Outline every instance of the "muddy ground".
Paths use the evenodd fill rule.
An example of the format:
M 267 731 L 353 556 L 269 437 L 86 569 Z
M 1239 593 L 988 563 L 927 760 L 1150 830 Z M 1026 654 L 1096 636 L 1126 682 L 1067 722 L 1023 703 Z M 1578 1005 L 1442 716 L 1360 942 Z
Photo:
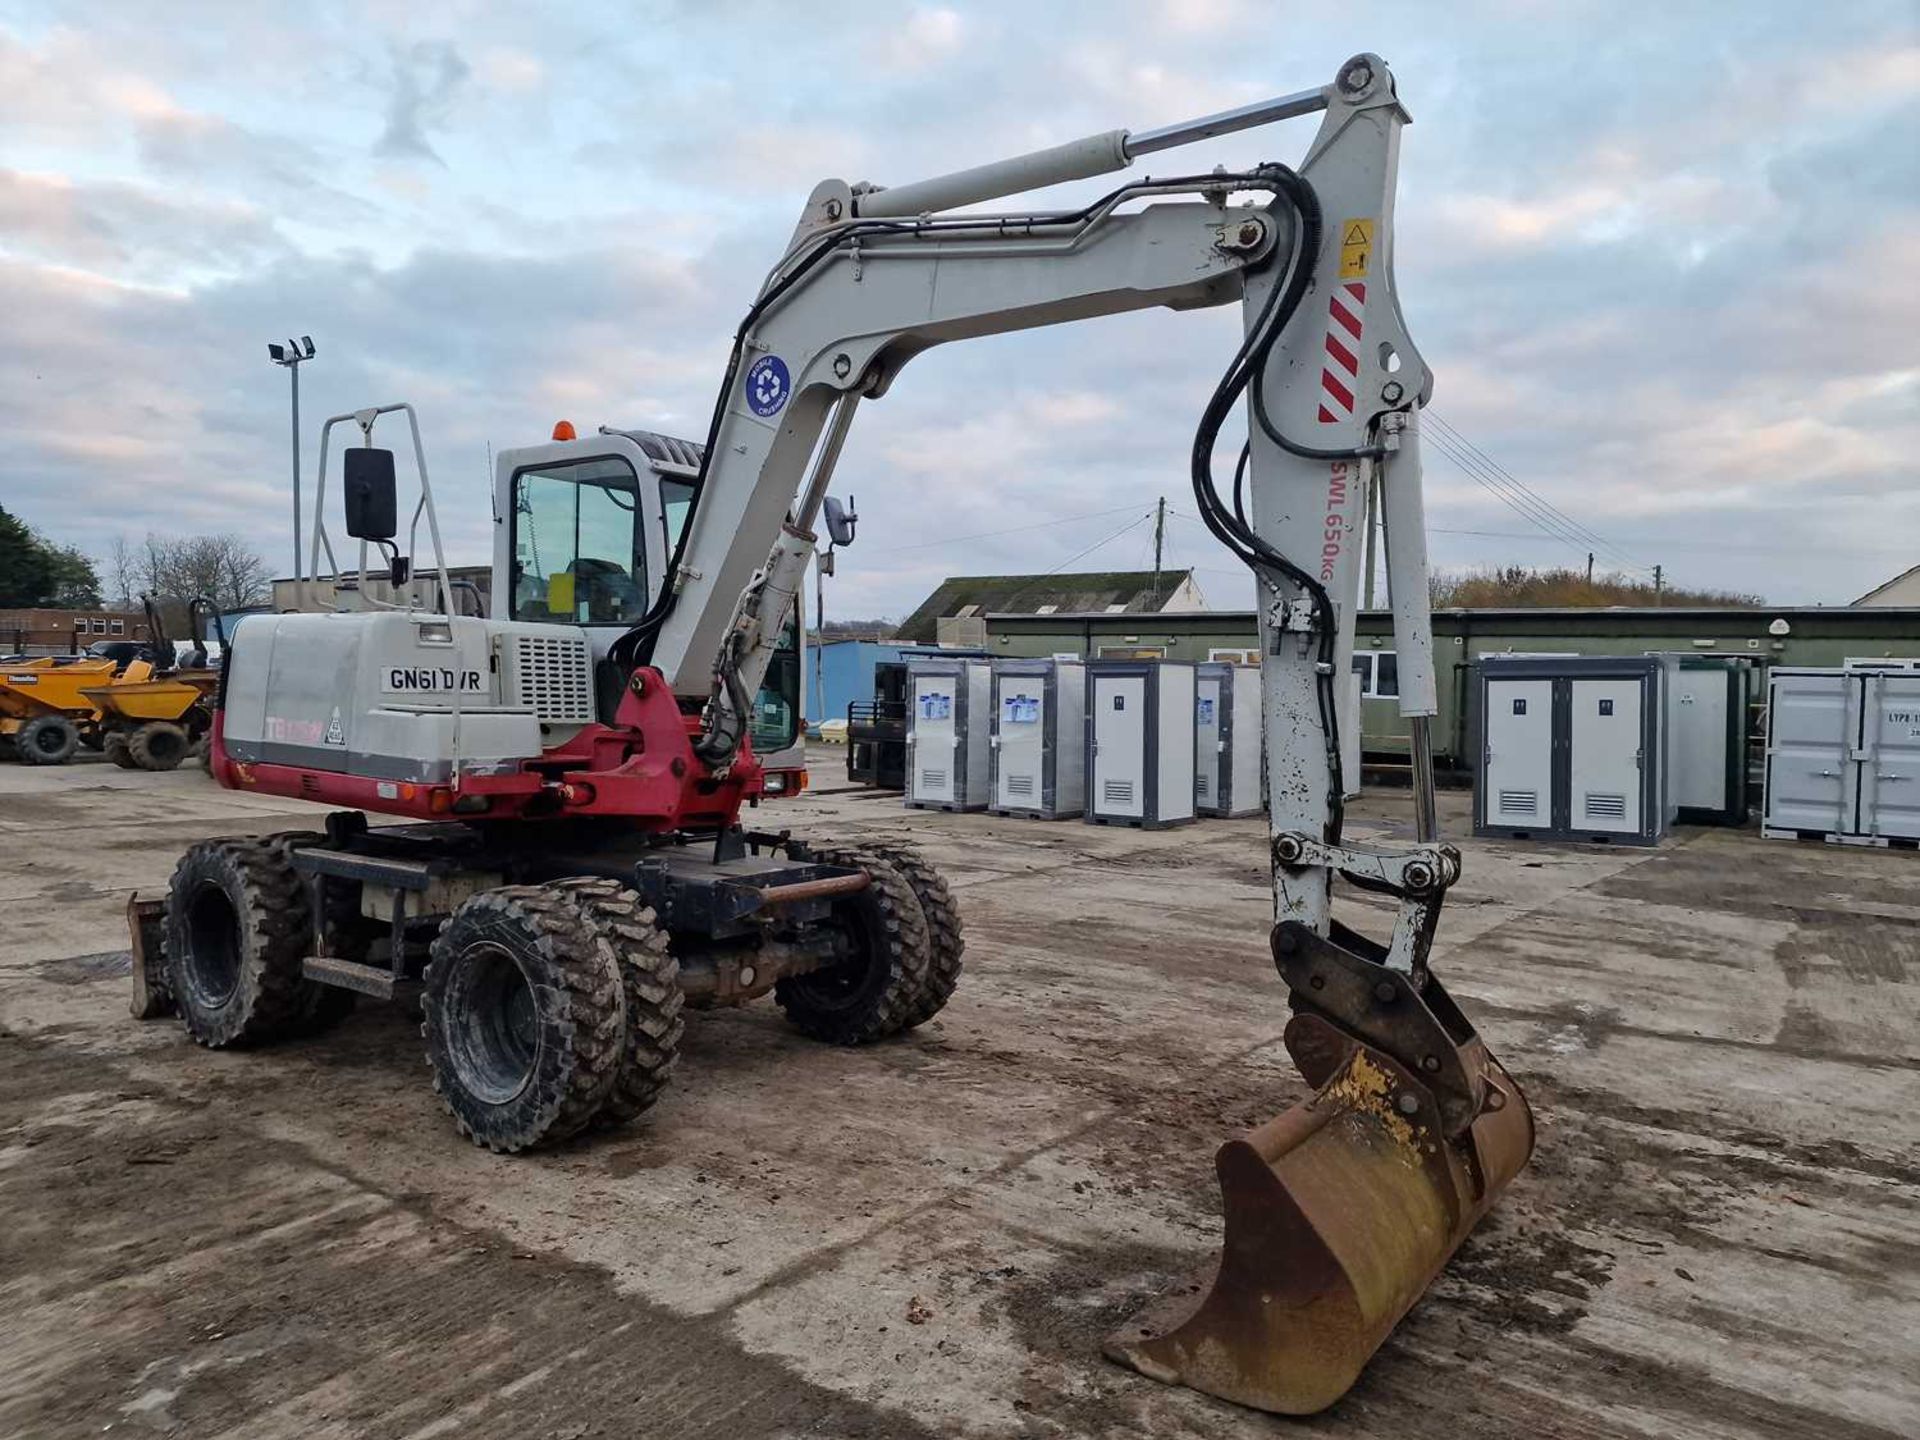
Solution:
M 1099 1339 L 1218 1240 L 1212 1149 L 1304 1093 L 1279 1046 L 1285 1003 L 1263 945 L 1268 904 L 1259 823 L 1223 821 L 1162 833 L 912 813 L 869 793 L 816 793 L 777 811 L 811 834 L 912 833 L 951 874 L 968 928 L 968 974 L 948 1011 L 912 1036 L 857 1052 L 800 1039 L 770 1004 L 694 1017 L 675 1088 L 636 1128 L 534 1158 L 495 1158 L 460 1140 L 430 1094 L 413 1021 L 370 1005 L 331 1035 L 249 1055 L 200 1051 L 173 1024 L 127 1017 L 122 909 L 129 890 L 156 891 L 192 839 L 313 823 L 308 806 L 219 793 L 196 771 L 154 776 L 89 762 L 55 771 L 0 768 L 0 1435 L 671 1437 L 1158 1436 L 1791 1436 L 1849 1440 L 1920 1434 L 1920 855 L 1765 842 L 1750 834 L 1688 829 L 1653 852 L 1470 842 L 1436 961 L 1536 1106 L 1538 1156 L 1342 1403 L 1313 1421 L 1280 1421 L 1148 1382 L 1099 1358 Z M 1351 833 L 1402 833 L 1403 795 L 1363 800 Z M 1449 830 L 1465 829 L 1463 797 L 1447 796 Z

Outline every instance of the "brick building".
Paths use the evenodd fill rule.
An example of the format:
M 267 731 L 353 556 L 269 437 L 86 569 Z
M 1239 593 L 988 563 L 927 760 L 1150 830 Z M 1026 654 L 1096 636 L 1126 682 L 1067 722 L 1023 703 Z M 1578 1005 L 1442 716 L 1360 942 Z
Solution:
M 145 615 L 98 609 L 31 608 L 27 609 L 0 609 L 0 654 L 76 654 L 98 640 L 146 641 L 150 638 Z

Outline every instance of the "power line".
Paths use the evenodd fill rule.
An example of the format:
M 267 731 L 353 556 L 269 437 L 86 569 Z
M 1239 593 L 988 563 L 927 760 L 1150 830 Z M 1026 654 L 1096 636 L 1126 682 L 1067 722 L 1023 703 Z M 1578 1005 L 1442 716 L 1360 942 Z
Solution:
M 1026 532 L 1052 526 L 1105 517 L 1132 511 L 1133 506 L 1121 506 L 1085 514 L 1069 516 L 993 531 L 953 537 L 901 546 L 890 546 L 890 553 L 894 553 L 957 544 L 975 540 Z
M 1073 555 L 1059 565 L 1044 573 L 1042 579 L 1055 574 L 1142 524 L 1152 517 L 1153 512 L 1149 511 L 1140 515 L 1118 530 Z
M 1437 413 L 1427 409 L 1422 416 L 1431 423 L 1427 435 L 1452 462 L 1535 524 L 1580 549 L 1597 549 L 1615 557 L 1615 562 L 1643 571 L 1647 569 L 1637 558 L 1587 525 L 1571 517 L 1512 474 Z

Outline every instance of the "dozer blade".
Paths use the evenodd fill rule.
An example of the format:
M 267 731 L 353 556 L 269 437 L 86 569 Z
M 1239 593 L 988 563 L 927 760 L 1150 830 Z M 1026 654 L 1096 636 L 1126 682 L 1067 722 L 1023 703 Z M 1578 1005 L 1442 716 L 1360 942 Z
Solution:
M 1299 1005 L 1284 1038 L 1317 1095 L 1222 1147 L 1215 1159 L 1224 1201 L 1225 1243 L 1213 1271 L 1164 1297 L 1107 1339 L 1107 1356 L 1161 1382 L 1182 1384 L 1245 1405 L 1282 1414 L 1307 1415 L 1324 1409 L 1351 1388 L 1363 1366 L 1530 1157 L 1534 1133 L 1530 1109 L 1517 1086 L 1476 1037 L 1449 1047 L 1448 1061 L 1414 1059 L 1420 1071 L 1465 1078 L 1475 1106 L 1464 1124 L 1448 1124 L 1452 1099 L 1390 1055 Z M 1435 984 L 1436 1008 L 1452 1008 Z

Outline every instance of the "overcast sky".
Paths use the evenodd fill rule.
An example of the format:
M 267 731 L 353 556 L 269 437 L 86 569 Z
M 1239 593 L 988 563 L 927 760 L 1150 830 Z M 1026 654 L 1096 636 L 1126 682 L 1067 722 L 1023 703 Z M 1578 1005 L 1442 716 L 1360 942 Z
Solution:
M 818 178 L 900 182 L 1109 128 L 1142 129 L 1327 81 L 1353 51 L 1384 53 L 1414 120 L 1402 155 L 1398 282 L 1411 331 L 1436 374 L 1436 415 L 1636 566 L 1663 565 L 1671 581 L 1760 592 L 1776 602 L 1844 602 L 1920 558 L 1920 142 L 1920 35 L 1914 2 L 1334 4 L 1187 0 L 927 6 L 664 3 L 46 3 L 0 0 L 0 501 L 52 536 L 99 555 L 115 535 L 236 529 L 285 573 L 290 555 L 286 385 L 264 342 L 311 332 L 321 352 L 302 378 L 310 462 L 315 416 L 404 397 L 420 408 L 453 560 L 488 559 L 487 449 L 543 439 L 558 417 L 702 436 L 730 335 Z M 863 532 L 830 588 L 830 612 L 904 614 L 945 574 L 1053 569 L 1169 497 L 1169 552 L 1218 607 L 1246 604 L 1250 586 L 1191 516 L 1185 461 L 1197 412 L 1237 340 L 1236 311 L 1131 316 L 934 350 L 860 416 L 835 488 L 858 498 Z M 1436 452 L 1426 475 L 1436 565 L 1585 563 L 1582 551 L 1544 536 Z M 1161 169 L 1299 159 L 1314 120 L 1174 151 Z M 1075 569 L 1145 563 L 1150 525 L 1093 549 Z

